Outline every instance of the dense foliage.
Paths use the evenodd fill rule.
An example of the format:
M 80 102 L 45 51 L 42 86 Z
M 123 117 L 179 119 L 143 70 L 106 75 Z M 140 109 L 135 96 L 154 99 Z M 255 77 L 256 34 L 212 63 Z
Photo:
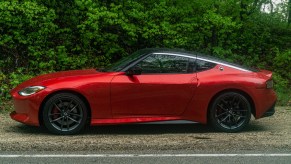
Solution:
M 291 38 L 290 11 L 291 1 L 286 0 L 276 6 L 269 0 L 162 0 L 150 0 L 144 1 L 132 0 L 10 0 L 1 0 L 0 5 L 0 91 L 2 98 L 9 98 L 8 91 L 21 82 L 35 75 L 55 71 L 95 67 L 103 67 L 120 58 L 129 54 L 138 49 L 149 47 L 158 47 L 179 48 L 203 52 L 231 61 L 242 64 L 271 70 L 275 72 L 274 79 L 281 104 L 290 104 L 291 70 Z M 264 6 L 272 6 L 267 11 Z

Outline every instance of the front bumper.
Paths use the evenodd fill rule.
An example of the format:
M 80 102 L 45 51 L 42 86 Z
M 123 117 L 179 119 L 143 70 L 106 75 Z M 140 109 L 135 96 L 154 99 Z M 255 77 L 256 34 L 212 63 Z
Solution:
M 20 114 L 15 112 L 17 111 L 14 111 L 10 113 L 10 117 L 14 120 L 22 123 L 26 123 L 29 122 L 29 116 L 26 114 Z
M 39 111 L 39 110 L 41 103 L 41 98 L 38 94 L 26 97 L 21 96 L 17 93 L 13 93 L 12 95 L 13 99 L 14 111 L 10 113 L 10 117 L 14 120 L 25 124 L 35 126 L 40 126 L 38 117 Z

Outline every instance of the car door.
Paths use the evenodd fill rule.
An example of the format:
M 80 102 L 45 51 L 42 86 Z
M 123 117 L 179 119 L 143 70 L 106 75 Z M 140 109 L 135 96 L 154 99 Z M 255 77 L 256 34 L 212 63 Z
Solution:
M 111 106 L 113 117 L 126 116 L 136 116 L 165 115 L 181 115 L 186 108 L 189 102 L 193 96 L 197 86 L 197 82 L 196 73 L 193 73 L 193 70 L 195 59 L 181 56 L 162 54 L 151 54 L 129 69 L 136 68 L 141 69 L 142 73 L 138 75 L 127 75 L 123 74 L 115 76 L 111 83 Z

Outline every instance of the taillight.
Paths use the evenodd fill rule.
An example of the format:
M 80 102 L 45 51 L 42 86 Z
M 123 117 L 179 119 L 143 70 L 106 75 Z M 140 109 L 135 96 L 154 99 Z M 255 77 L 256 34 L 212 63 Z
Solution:
M 273 88 L 273 80 L 271 79 L 267 81 L 266 84 L 266 88 L 270 89 Z

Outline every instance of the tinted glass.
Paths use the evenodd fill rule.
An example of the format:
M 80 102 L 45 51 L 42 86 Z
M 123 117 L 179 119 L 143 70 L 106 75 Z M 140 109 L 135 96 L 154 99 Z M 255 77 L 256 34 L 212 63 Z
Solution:
M 148 52 L 147 51 L 146 49 L 142 49 L 142 50 L 137 51 L 131 55 L 127 56 L 128 57 L 123 58 L 115 63 L 114 63 L 106 68 L 101 71 L 108 72 L 116 72 L 120 71 L 126 67 L 133 63 L 139 59 L 144 55 Z
M 199 72 L 211 69 L 215 67 L 217 65 L 215 63 L 207 62 L 208 61 L 198 60 L 197 58 L 196 63 L 196 72 Z
M 153 54 L 149 56 L 142 61 L 137 64 L 136 66 L 141 68 L 143 74 L 154 73 L 187 73 L 188 71 L 189 58 L 179 56 L 167 55 L 157 54 Z

